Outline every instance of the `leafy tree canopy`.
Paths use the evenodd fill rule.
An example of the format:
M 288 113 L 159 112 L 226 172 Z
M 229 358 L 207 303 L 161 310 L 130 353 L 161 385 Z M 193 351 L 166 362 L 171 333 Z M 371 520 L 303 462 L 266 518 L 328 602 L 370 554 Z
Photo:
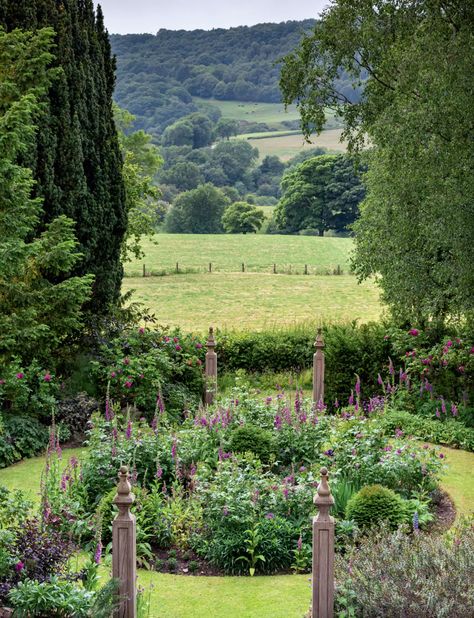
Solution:
M 18 28 L 34 31 L 43 27 L 52 27 L 55 32 L 55 57 L 51 62 L 60 70 L 56 72 L 44 101 L 45 110 L 35 142 L 25 154 L 36 181 L 35 194 L 43 199 L 43 208 L 37 227 L 41 230 L 60 214 L 73 218 L 82 256 L 74 265 L 74 273 L 80 276 L 89 273 L 95 274 L 94 289 L 89 308 L 96 313 L 106 313 L 119 298 L 123 269 L 121 263 L 121 247 L 127 224 L 125 193 L 122 175 L 122 162 L 112 110 L 112 95 L 115 83 L 115 65 L 100 6 L 95 11 L 92 0 L 64 0 L 60 2 L 52 0 L 0 0 L 0 24 L 9 32 Z
M 360 151 L 367 143 L 371 146 L 369 171 L 366 176 L 367 196 L 361 207 L 361 216 L 356 226 L 356 252 L 354 265 L 360 280 L 374 275 L 379 278 L 384 298 L 400 321 L 444 320 L 453 316 L 472 315 L 474 308 L 474 245 L 472 241 L 474 229 L 474 125 L 471 111 L 474 106 L 472 71 L 474 64 L 474 4 L 461 0 L 411 0 L 401 3 L 396 0 L 337 0 L 325 12 L 311 35 L 305 36 L 299 48 L 286 58 L 281 81 L 285 102 L 297 101 L 301 111 L 303 128 L 308 132 L 312 126 L 322 129 L 326 107 L 333 109 L 343 121 L 351 150 Z M 365 82 L 364 95 L 356 104 L 338 89 L 335 79 L 342 66 L 356 87 Z
M 265 218 L 264 212 L 252 205 L 244 202 L 235 202 L 227 207 L 222 218 L 222 224 L 226 233 L 256 233 L 261 227 Z
M 223 192 L 210 184 L 204 184 L 193 190 L 181 194 L 177 197 L 168 214 L 165 221 L 165 226 L 168 232 L 204 234 L 221 233 L 223 230 L 221 221 L 225 207 L 229 204 L 229 200 Z
M 159 223 L 163 220 L 165 212 L 160 199 L 160 191 L 153 181 L 163 162 L 162 158 L 157 147 L 151 144 L 151 137 L 142 130 L 136 131 L 131 131 L 135 117 L 128 112 L 115 106 L 114 111 L 123 161 L 123 167 L 122 172 L 125 186 L 128 223 L 122 246 L 122 262 L 129 261 L 133 255 L 137 260 L 144 256 L 141 244 L 142 236 L 153 236 Z
M 286 233 L 296 233 L 305 229 L 317 229 L 322 237 L 326 230 L 345 231 L 355 220 L 358 214 L 358 207 L 364 195 L 364 190 L 359 177 L 354 170 L 352 161 L 346 155 L 320 155 L 309 159 L 286 172 L 282 180 L 282 197 L 275 211 L 275 221 L 279 230 Z

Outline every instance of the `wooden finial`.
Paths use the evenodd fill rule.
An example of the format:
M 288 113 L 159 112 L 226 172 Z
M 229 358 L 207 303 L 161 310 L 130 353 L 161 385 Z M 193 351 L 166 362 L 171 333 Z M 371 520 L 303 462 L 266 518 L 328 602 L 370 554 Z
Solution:
M 210 348 L 217 346 L 216 345 L 216 344 L 214 336 L 214 330 L 212 326 L 209 328 L 209 332 L 208 339 L 206 343 L 207 347 Z
M 125 517 L 130 514 L 130 507 L 134 502 L 134 496 L 131 490 L 130 475 L 127 466 L 121 466 L 118 476 L 119 478 L 119 482 L 117 488 L 117 493 L 113 501 L 119 508 L 119 517 Z
M 318 349 L 323 349 L 325 345 L 322 333 L 322 328 L 318 328 L 317 335 L 314 345 L 318 351 Z
M 320 472 L 321 476 L 321 480 L 318 486 L 316 495 L 314 499 L 314 503 L 318 509 L 318 519 L 323 520 L 329 518 L 329 512 L 330 508 L 334 503 L 334 499 L 331 494 L 330 488 L 328 482 L 328 472 L 327 468 L 323 467 Z

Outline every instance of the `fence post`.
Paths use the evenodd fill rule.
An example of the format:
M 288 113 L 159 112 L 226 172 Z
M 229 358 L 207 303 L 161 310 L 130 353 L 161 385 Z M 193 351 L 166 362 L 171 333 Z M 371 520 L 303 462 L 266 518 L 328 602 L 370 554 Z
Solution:
M 276 265 L 274 262 L 273 267 L 273 273 L 276 274 L 277 272 Z
M 114 618 L 136 618 L 137 614 L 136 583 L 136 523 L 135 516 L 129 511 L 135 499 L 131 492 L 130 477 L 127 466 L 121 466 L 119 474 L 119 481 L 116 495 L 113 502 L 117 505 L 119 512 L 113 522 L 112 529 L 112 566 L 113 578 L 119 579 L 119 594 L 121 601 L 119 609 L 114 613 Z
M 146 276 L 146 267 L 144 263 L 143 265 L 143 278 L 147 277 Z
M 209 263 L 209 273 L 213 272 L 212 271 L 212 263 Z
M 320 470 L 321 478 L 314 501 L 319 513 L 313 519 L 313 545 L 312 568 L 312 618 L 333 618 L 334 608 L 334 533 L 335 525 L 333 517 L 329 516 L 329 511 L 334 502 L 328 482 L 328 471 L 325 467 Z
M 208 339 L 206 343 L 207 350 L 205 362 L 205 403 L 212 406 L 217 390 L 217 355 L 214 348 L 215 348 L 216 344 L 214 337 L 214 332 L 212 327 L 210 327 Z
M 177 261 L 176 266 L 176 273 L 179 273 L 179 264 Z
M 245 272 L 245 265 L 246 264 L 242 263 L 242 272 Z
M 308 266 L 309 265 L 305 264 L 305 268 L 304 273 L 306 275 L 308 275 Z
M 315 343 L 316 351 L 313 356 L 313 402 L 317 404 L 324 401 L 324 384 L 325 362 L 324 354 L 323 350 L 324 346 L 324 342 L 321 328 L 319 327 Z

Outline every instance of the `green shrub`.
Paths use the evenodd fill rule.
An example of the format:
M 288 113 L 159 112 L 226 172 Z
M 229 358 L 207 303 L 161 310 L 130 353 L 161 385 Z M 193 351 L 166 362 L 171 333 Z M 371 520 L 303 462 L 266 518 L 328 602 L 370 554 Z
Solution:
M 437 618 L 441 617 L 460 618 L 471 614 L 474 603 L 474 531 L 472 524 L 465 527 L 458 527 L 449 538 L 444 535 L 426 534 L 405 534 L 401 531 L 389 533 L 384 529 L 363 540 L 357 547 L 346 556 L 336 555 L 335 578 L 337 583 L 335 603 L 337 615 L 373 618 L 400 616 L 407 618 Z
M 167 562 L 168 569 L 170 572 L 174 572 L 176 571 L 178 566 L 178 562 L 176 558 L 170 557 Z
M 133 405 L 150 419 L 155 409 L 158 394 L 161 393 L 166 411 L 172 418 L 177 419 L 185 409 L 200 402 L 204 385 L 202 366 L 204 355 L 204 349 L 200 341 L 191 334 L 182 334 L 177 328 L 171 331 L 159 329 L 136 328 L 132 330 L 127 330 L 102 345 L 99 351 L 99 360 L 91 363 L 100 390 L 104 393 L 109 388 L 111 398 L 122 405 Z
M 271 433 L 256 426 L 248 424 L 234 430 L 231 435 L 229 446 L 231 451 L 237 453 L 244 453 L 248 452 L 252 453 L 258 457 L 262 463 L 268 463 L 274 453 L 274 445 Z
M 474 429 L 470 427 L 466 427 L 461 421 L 451 418 L 442 421 L 430 419 L 402 411 L 390 411 L 379 419 L 381 424 L 388 432 L 393 432 L 397 429 L 403 430 L 405 434 L 415 436 L 421 440 L 425 440 L 437 444 L 441 444 L 474 452 Z
M 380 387 L 377 382 L 377 375 L 388 362 L 388 358 L 393 352 L 390 341 L 384 338 L 387 330 L 383 324 L 375 323 L 359 325 L 354 322 L 346 325 L 328 325 L 323 329 L 325 341 L 326 378 L 325 387 L 327 402 L 333 402 L 336 398 L 340 401 L 346 401 L 355 380 L 354 373 L 359 374 L 362 385 L 362 395 L 365 399 L 375 394 L 380 394 Z M 312 367 L 316 326 L 310 324 L 302 327 L 256 332 L 240 332 L 219 333 L 217 337 L 217 350 L 220 368 L 224 371 L 233 371 L 244 369 L 249 372 L 268 372 L 299 371 Z
M 70 582 L 65 582 L 54 579 L 50 582 L 37 583 L 37 581 L 27 580 L 21 581 L 16 588 L 12 589 L 9 594 L 9 599 L 15 611 L 15 616 L 26 618 L 32 616 L 47 616 L 51 618 L 64 618 L 68 616 L 74 616 L 78 618 L 88 618 L 94 594 L 85 590 Z
M 395 528 L 404 522 L 406 517 L 404 500 L 392 490 L 379 485 L 370 485 L 363 488 L 349 500 L 346 509 L 346 516 L 348 520 L 354 520 L 360 528 L 367 529 L 386 521 L 391 527 Z
M 39 422 L 36 418 L 29 416 L 5 416 L 3 422 L 0 416 L 0 468 L 6 467 L 22 459 L 32 457 L 44 451 L 47 447 L 49 436 L 48 428 Z
M 197 561 L 193 560 L 189 562 L 188 566 L 189 572 L 193 574 L 197 572 L 199 569 L 199 564 Z

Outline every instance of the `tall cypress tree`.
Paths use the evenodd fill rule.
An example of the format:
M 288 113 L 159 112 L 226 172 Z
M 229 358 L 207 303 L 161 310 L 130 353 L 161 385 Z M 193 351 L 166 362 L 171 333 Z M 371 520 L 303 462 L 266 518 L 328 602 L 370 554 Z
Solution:
M 34 30 L 46 26 L 52 26 L 56 33 L 55 64 L 62 69 L 48 92 L 48 110 L 37 137 L 35 149 L 29 161 L 34 171 L 37 195 L 43 198 L 45 217 L 43 226 L 59 215 L 64 214 L 76 221 L 76 234 L 84 257 L 73 274 L 94 273 L 95 281 L 91 309 L 102 313 L 118 298 L 123 271 L 120 260 L 120 250 L 127 223 L 124 186 L 122 176 L 122 162 L 112 109 L 112 97 L 115 81 L 115 61 L 112 54 L 100 6 L 95 13 L 92 0 L 0 0 L 0 23 L 8 32 L 16 28 Z

